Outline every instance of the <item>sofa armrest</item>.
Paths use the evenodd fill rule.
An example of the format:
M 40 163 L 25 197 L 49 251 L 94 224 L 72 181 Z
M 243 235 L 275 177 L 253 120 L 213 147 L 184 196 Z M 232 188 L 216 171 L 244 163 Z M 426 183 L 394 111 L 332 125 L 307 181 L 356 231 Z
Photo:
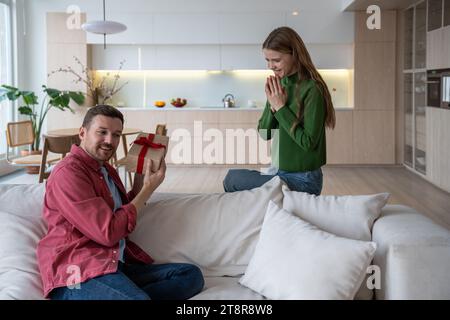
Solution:
M 450 299 L 450 231 L 438 225 L 428 218 L 409 207 L 398 205 L 388 205 L 383 208 L 380 218 L 373 225 L 372 237 L 378 246 L 373 263 L 381 268 L 381 288 L 375 290 L 376 299 Z

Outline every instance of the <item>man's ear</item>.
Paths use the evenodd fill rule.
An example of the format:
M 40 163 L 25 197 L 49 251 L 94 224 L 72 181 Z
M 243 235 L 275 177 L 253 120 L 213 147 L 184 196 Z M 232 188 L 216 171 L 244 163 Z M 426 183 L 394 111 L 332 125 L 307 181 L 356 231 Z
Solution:
M 86 128 L 82 126 L 83 127 L 80 127 L 79 133 L 79 137 L 81 141 L 83 141 L 87 130 L 87 128 Z

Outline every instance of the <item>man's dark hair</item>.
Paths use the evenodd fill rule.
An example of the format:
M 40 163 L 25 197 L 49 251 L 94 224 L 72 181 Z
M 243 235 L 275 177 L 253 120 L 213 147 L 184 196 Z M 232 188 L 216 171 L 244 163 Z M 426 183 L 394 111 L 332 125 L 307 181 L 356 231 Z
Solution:
M 95 105 L 97 106 L 91 108 L 87 113 L 84 118 L 82 126 L 86 128 L 88 128 L 94 117 L 98 115 L 101 115 L 113 118 L 119 118 L 121 121 L 123 126 L 124 120 L 123 115 L 120 111 L 113 107 L 109 105 Z

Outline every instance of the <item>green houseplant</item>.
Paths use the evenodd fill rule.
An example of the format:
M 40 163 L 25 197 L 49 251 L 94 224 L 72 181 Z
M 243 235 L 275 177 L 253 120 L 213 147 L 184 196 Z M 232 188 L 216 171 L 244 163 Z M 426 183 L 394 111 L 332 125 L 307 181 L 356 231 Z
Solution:
M 51 88 L 47 88 L 44 84 L 42 87 L 45 95 L 39 107 L 38 97 L 33 91 L 23 91 L 8 85 L 0 85 L 0 102 L 5 100 L 15 101 L 22 97 L 18 110 L 20 114 L 28 116 L 32 123 L 35 139 L 30 150 L 34 151 L 39 150 L 41 132 L 43 123 L 48 112 L 51 108 L 56 108 L 64 111 L 67 109 L 74 113 L 73 109 L 69 105 L 72 100 L 78 105 L 82 105 L 85 100 L 84 94 L 80 92 L 70 91 L 62 91 Z

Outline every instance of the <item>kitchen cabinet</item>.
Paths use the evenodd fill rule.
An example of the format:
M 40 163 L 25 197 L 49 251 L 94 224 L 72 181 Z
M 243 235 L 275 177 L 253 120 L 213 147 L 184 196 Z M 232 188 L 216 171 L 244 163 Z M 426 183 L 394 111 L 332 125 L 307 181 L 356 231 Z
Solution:
M 153 44 L 159 44 L 219 44 L 219 19 L 218 14 L 204 14 L 192 13 L 190 14 L 155 14 L 153 18 L 154 20 L 154 33 Z
M 413 141 L 415 146 L 414 151 L 414 169 L 423 174 L 426 174 L 426 137 L 425 139 L 426 131 L 426 122 L 425 118 L 426 114 L 426 72 L 414 73 L 414 109 L 413 116 L 414 122 L 413 126 L 414 130 L 414 137 Z
M 444 46 L 443 42 L 444 38 L 443 30 L 444 29 L 440 28 L 427 33 L 427 45 L 426 68 L 431 70 L 443 68 L 444 62 L 443 54 Z
M 444 26 L 449 26 L 450 24 L 450 0 L 444 0 Z
M 128 29 L 123 32 L 106 36 L 106 40 L 107 44 L 128 44 L 132 45 L 137 44 L 151 44 L 154 42 L 153 37 L 154 33 L 153 31 L 154 19 L 153 15 L 137 13 L 109 12 L 108 11 L 107 20 L 117 21 L 126 25 Z M 103 44 L 103 35 L 87 32 L 86 35 L 88 44 Z M 87 15 L 88 21 L 99 20 L 103 20 L 103 13 L 88 13 Z
M 332 130 L 326 130 L 326 142 L 327 164 L 352 164 L 353 162 L 353 110 L 335 110 L 336 120 L 336 127 Z
M 450 126 L 448 125 L 450 122 L 450 110 L 439 108 L 426 108 L 426 135 L 427 171 L 426 176 L 430 181 L 450 193 L 450 138 Z
M 297 31 L 305 43 L 326 44 L 332 43 L 337 44 L 352 44 L 355 40 L 355 26 L 354 12 L 337 12 L 324 10 L 320 11 L 304 11 L 300 10 L 298 15 L 287 14 L 285 24 L 280 24 L 277 26 L 286 25 Z M 386 20 L 383 20 L 383 26 L 385 26 Z M 385 19 L 384 13 L 382 18 Z
M 274 12 L 270 13 L 233 13 L 221 14 L 219 17 L 219 24 L 220 44 L 254 44 L 261 45 L 272 30 L 281 26 L 286 25 L 286 17 L 285 13 L 279 13 Z
M 139 47 L 131 45 L 109 45 L 106 50 L 103 47 L 103 45 L 90 45 L 91 57 L 91 65 L 92 69 L 101 70 L 118 70 L 120 66 L 120 61 L 125 61 L 123 67 L 124 70 L 139 70 L 140 63 L 139 56 Z
M 412 95 L 413 85 L 413 73 L 405 73 L 403 78 L 404 80 L 404 86 L 403 84 L 404 92 L 404 138 L 405 136 L 404 145 L 404 163 L 410 167 L 413 167 L 413 110 L 412 105 L 413 99 Z
M 395 149 L 394 142 L 395 130 L 394 126 L 395 114 L 394 110 L 355 110 L 353 112 L 353 142 L 352 155 L 353 163 L 358 164 L 395 164 Z
M 217 45 L 195 45 L 191 46 L 173 45 L 158 45 L 155 50 L 155 69 L 166 70 L 220 70 L 220 47 Z M 145 56 L 141 59 L 148 60 Z
M 430 1 L 424 1 L 409 9 L 403 12 L 404 16 L 404 35 L 405 42 L 403 76 L 403 97 L 404 129 L 404 154 L 403 163 L 418 173 L 425 175 L 427 171 L 426 104 L 426 83 L 427 79 L 426 68 L 435 68 L 440 67 L 442 63 L 441 59 L 442 49 L 442 29 L 440 24 L 438 29 L 427 32 L 425 27 L 427 18 L 426 6 L 428 3 L 428 18 L 432 18 L 436 19 L 436 2 Z M 428 20 L 428 30 L 430 29 L 430 21 Z M 435 50 L 437 46 L 440 50 Z M 442 16 L 442 10 L 440 12 Z
M 354 84 L 355 108 L 369 110 L 395 110 L 395 42 L 362 42 L 360 43 L 355 43 L 355 79 Z
M 223 45 L 220 47 L 221 69 L 224 70 L 253 69 L 266 69 L 267 67 L 265 59 L 260 45 Z
M 404 11 L 404 41 L 403 45 L 404 49 L 404 64 L 403 69 L 408 70 L 413 68 L 413 45 L 414 23 L 414 7 L 411 8 Z
M 426 44 L 427 46 L 426 37 L 426 32 L 427 34 L 426 27 L 426 2 L 420 2 L 415 8 L 415 24 L 414 28 L 415 28 L 414 32 L 415 36 L 414 40 L 414 50 L 415 54 L 414 65 L 415 69 L 422 69 L 426 67 Z
M 440 28 L 427 33 L 427 62 L 426 66 L 428 70 L 441 69 L 445 69 L 450 68 L 450 26 L 445 26 L 447 27 Z
M 427 30 L 432 31 L 442 27 L 443 10 L 443 0 L 429 0 L 427 1 L 428 5 L 428 26 Z

